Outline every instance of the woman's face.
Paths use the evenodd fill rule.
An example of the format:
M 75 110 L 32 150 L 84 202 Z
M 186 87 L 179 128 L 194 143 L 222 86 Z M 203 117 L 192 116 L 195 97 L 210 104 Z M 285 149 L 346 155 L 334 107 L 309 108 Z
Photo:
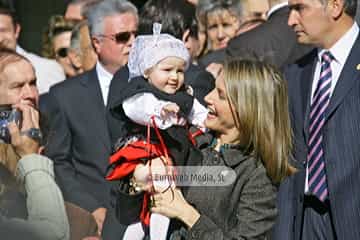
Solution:
M 207 25 L 206 29 L 209 42 L 210 40 L 211 49 L 209 50 L 214 50 L 221 49 L 226 47 L 230 39 L 236 36 L 239 28 L 239 20 L 235 16 L 231 15 L 229 11 L 225 10 L 215 11 L 214 13 L 210 13 L 207 17 Z
M 67 76 L 75 76 L 76 72 L 73 66 L 72 65 L 70 60 L 68 56 L 68 52 L 70 45 L 71 35 L 71 31 L 67 31 L 59 34 L 54 37 L 53 42 L 53 47 L 55 54 L 56 61 L 61 64 Z
M 208 108 L 209 112 L 207 117 L 205 121 L 205 126 L 210 129 L 218 133 L 221 140 L 221 138 L 228 141 L 223 141 L 223 143 L 231 143 L 237 140 L 239 133 L 238 129 L 236 128 L 234 118 L 232 112 L 232 105 L 229 103 L 225 87 L 224 76 L 223 70 L 219 75 L 216 80 L 215 87 L 205 98 Z

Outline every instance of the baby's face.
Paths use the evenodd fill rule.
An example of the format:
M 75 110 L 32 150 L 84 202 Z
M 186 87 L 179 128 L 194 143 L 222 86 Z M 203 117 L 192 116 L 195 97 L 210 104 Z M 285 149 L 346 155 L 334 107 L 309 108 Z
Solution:
M 145 76 L 153 86 L 160 90 L 169 94 L 174 94 L 180 89 L 184 82 L 185 61 L 183 59 L 176 57 L 167 57 L 161 61 L 149 70 L 149 73 Z

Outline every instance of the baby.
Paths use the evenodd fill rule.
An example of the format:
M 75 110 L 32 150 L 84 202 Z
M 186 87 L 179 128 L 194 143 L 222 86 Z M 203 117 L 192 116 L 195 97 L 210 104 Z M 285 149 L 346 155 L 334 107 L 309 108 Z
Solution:
M 188 130 L 185 125 L 189 124 L 194 125 L 204 130 L 203 123 L 207 115 L 207 109 L 203 106 L 192 96 L 188 92 L 184 84 L 184 73 L 189 64 L 190 56 L 183 42 L 167 34 L 160 34 L 161 25 L 155 23 L 153 29 L 154 34 L 137 36 L 130 52 L 128 65 L 129 69 L 129 82 L 121 94 L 122 98 L 121 103 L 110 110 L 130 119 L 132 125 L 127 127 L 129 137 L 121 139 L 117 147 L 118 151 L 111 157 L 110 161 L 114 170 L 106 179 L 113 180 L 126 177 L 130 180 L 129 196 L 140 191 L 151 192 L 161 192 L 170 187 L 175 188 L 174 182 L 167 178 L 161 181 L 156 179 L 149 181 L 149 175 L 173 175 L 170 165 L 184 165 L 189 155 L 191 143 L 188 137 Z M 169 221 L 167 217 L 157 214 L 151 214 L 149 221 L 150 239 L 162 240 L 166 238 Z M 145 233 L 142 226 L 148 223 L 141 218 L 141 222 L 132 223 L 128 226 L 123 239 L 143 239 Z M 120 204 L 119 213 L 130 210 L 124 204 Z M 143 210 L 140 216 L 144 216 Z

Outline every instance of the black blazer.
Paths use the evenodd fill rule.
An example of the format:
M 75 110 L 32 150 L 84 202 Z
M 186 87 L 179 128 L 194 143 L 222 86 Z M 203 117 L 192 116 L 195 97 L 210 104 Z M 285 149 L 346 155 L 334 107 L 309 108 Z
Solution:
M 266 22 L 253 29 L 238 36 L 229 41 L 228 45 L 225 51 L 226 59 L 254 57 L 269 61 L 272 64 L 280 68 L 292 63 L 299 59 L 312 49 L 311 47 L 297 43 L 296 34 L 287 24 L 289 13 L 289 8 L 285 6 L 273 12 Z
M 99 82 L 95 68 L 90 71 L 73 78 L 68 79 L 58 84 L 51 88 L 47 98 L 48 113 L 51 117 L 51 129 L 49 133 L 48 141 L 45 154 L 54 161 L 54 167 L 57 181 L 63 193 L 65 199 L 91 212 L 100 207 L 109 207 L 109 200 L 111 183 L 107 182 L 104 178 L 108 164 L 108 159 L 111 152 L 111 147 L 105 115 L 106 111 L 100 88 Z
M 360 38 L 358 37 L 347 59 L 332 95 L 326 115 L 323 136 L 324 151 L 331 212 L 337 239 L 360 239 L 360 232 L 358 228 L 360 221 L 360 195 L 359 191 L 360 175 L 360 146 L 359 142 L 360 136 L 360 72 L 358 68 L 360 52 Z M 300 169 L 298 173 L 290 179 L 285 188 L 281 190 L 292 189 L 287 198 L 282 198 L 283 202 L 279 204 L 280 212 L 283 207 L 289 211 L 286 221 L 280 220 L 276 232 L 284 236 L 291 236 L 291 238 L 283 238 L 277 235 L 275 239 L 300 239 L 301 226 L 303 215 L 303 204 L 305 177 L 305 164 L 307 152 L 308 130 L 309 126 L 310 96 L 314 70 L 316 65 L 317 51 L 315 50 L 287 69 L 286 74 L 288 82 L 290 111 L 294 135 L 294 156 Z

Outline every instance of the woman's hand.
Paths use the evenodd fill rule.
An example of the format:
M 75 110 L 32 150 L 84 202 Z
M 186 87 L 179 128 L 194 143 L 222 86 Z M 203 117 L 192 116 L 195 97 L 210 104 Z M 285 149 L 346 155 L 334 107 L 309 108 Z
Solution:
M 196 223 L 200 216 L 199 212 L 188 203 L 183 196 L 179 189 L 169 189 L 163 193 L 158 193 L 152 196 L 153 197 L 154 205 L 151 209 L 151 212 L 161 214 L 166 216 L 170 218 L 177 218 L 186 224 L 190 228 Z

